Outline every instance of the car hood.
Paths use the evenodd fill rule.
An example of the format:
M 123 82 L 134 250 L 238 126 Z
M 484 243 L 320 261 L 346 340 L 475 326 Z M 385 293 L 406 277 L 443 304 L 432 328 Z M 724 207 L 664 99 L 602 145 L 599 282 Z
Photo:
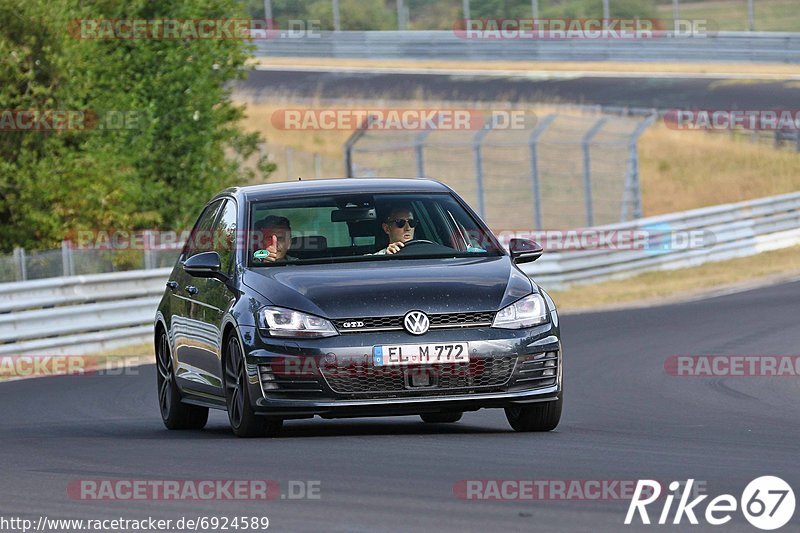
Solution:
M 530 293 L 533 286 L 529 278 L 514 266 L 508 256 L 483 258 L 431 259 L 412 259 L 316 265 L 290 265 L 245 269 L 243 283 L 260 294 L 273 305 L 294 309 L 329 318 L 343 318 L 402 315 L 411 310 L 419 310 L 429 313 L 484 311 L 497 310 Z

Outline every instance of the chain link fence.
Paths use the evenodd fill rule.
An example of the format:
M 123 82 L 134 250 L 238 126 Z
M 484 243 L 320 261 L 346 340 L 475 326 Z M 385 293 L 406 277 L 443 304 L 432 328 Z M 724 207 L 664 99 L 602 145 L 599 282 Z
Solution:
M 17 247 L 12 254 L 0 255 L 0 283 L 70 276 L 170 267 L 174 266 L 183 244 L 153 246 L 142 249 L 78 249 L 69 241 L 63 241 L 61 248 L 48 250 L 28 250 Z
M 526 121 L 524 128 L 498 130 L 490 123 L 477 131 L 391 131 L 366 128 L 355 132 L 344 148 L 348 177 L 431 177 L 449 185 L 465 198 L 492 228 L 561 229 L 584 227 L 626 221 L 641 217 L 641 201 L 637 139 L 656 118 L 655 114 L 644 117 L 603 115 L 579 116 L 553 113 L 532 121 Z

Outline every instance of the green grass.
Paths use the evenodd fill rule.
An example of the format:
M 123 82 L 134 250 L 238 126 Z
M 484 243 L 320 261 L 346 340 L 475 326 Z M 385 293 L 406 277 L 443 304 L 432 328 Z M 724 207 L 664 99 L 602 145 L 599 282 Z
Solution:
M 747 4 L 746 0 L 707 0 L 709 1 L 680 2 L 680 19 L 705 19 L 715 22 L 719 30 L 738 31 L 748 30 Z M 800 6 L 797 0 L 754 0 L 755 31 L 800 31 Z M 658 4 L 658 18 L 672 19 L 672 4 Z

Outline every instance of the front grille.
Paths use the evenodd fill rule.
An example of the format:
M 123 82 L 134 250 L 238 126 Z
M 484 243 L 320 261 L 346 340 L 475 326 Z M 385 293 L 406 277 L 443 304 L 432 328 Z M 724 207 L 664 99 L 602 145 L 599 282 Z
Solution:
M 472 360 L 468 363 L 420 365 L 376 367 L 368 364 L 339 365 L 335 364 L 321 367 L 322 373 L 333 391 L 342 394 L 420 392 L 434 392 L 468 390 L 483 388 L 499 387 L 507 383 L 513 373 L 517 357 L 490 357 Z M 410 373 L 422 371 L 430 374 L 434 384 L 428 387 L 413 387 L 409 385 Z
M 491 326 L 495 314 L 494 310 L 485 312 L 445 313 L 429 314 L 430 328 L 449 328 L 482 327 Z M 339 319 L 332 320 L 340 333 L 398 330 L 403 330 L 403 316 L 390 316 L 388 317 L 367 317 Z

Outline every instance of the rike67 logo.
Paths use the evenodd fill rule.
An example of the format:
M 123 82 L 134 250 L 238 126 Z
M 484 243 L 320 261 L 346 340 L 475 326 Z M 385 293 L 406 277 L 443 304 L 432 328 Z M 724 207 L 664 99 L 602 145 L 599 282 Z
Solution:
M 791 519 L 795 510 L 795 495 L 790 485 L 780 478 L 773 476 L 762 476 L 751 481 L 745 488 L 739 501 L 731 494 L 720 494 L 706 503 L 704 514 L 700 510 L 701 504 L 709 495 L 700 495 L 691 500 L 693 479 L 688 479 L 681 494 L 676 493 L 684 484 L 677 481 L 670 483 L 668 488 L 671 493 L 667 494 L 656 523 L 662 525 L 669 523 L 679 525 L 685 517 L 691 525 L 699 525 L 698 514 L 710 525 L 723 525 L 731 521 L 732 515 L 739 508 L 748 522 L 755 527 L 762 530 L 775 530 L 787 524 Z M 639 480 L 629 507 L 624 523 L 628 525 L 632 524 L 637 513 L 642 524 L 652 524 L 647 507 L 661 498 L 661 484 L 654 480 Z M 672 505 L 677 496 L 679 500 L 673 514 Z

